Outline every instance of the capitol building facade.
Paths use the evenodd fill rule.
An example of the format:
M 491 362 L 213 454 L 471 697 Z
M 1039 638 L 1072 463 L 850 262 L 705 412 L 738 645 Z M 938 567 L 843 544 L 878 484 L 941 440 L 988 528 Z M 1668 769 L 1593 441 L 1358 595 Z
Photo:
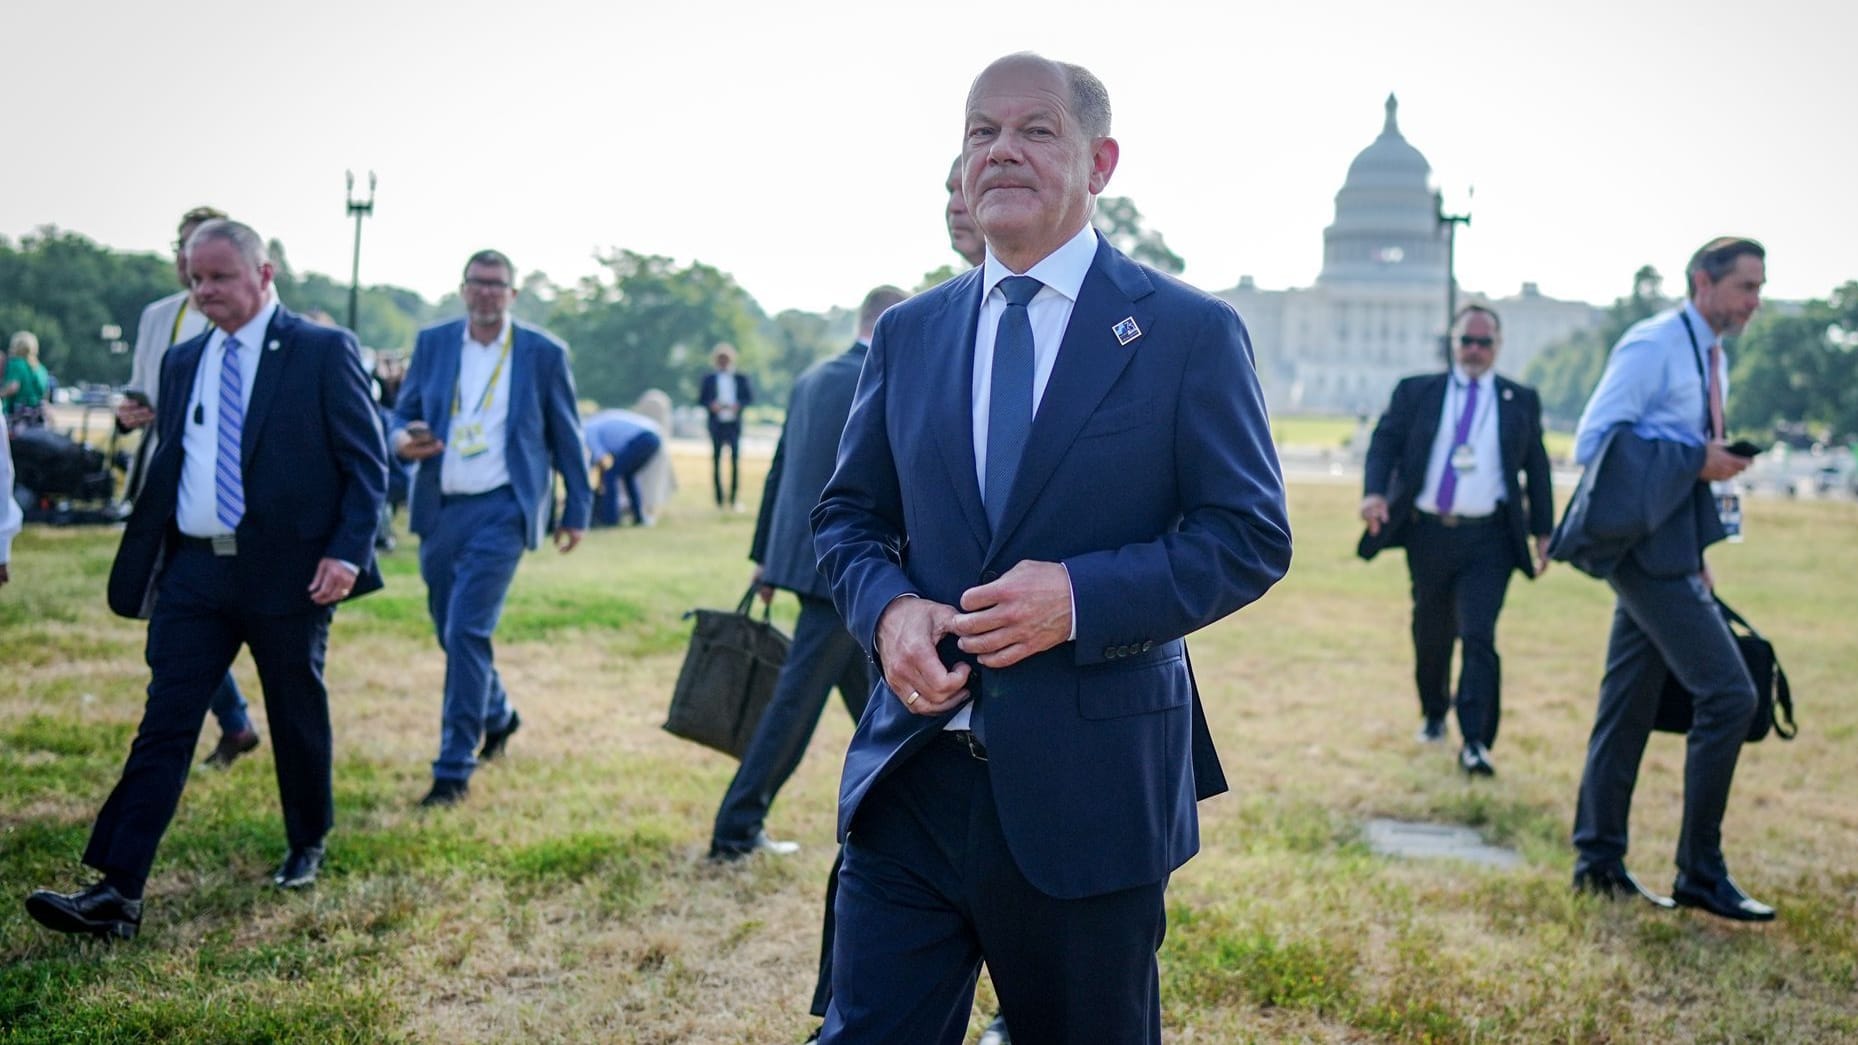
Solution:
M 1384 407 L 1396 382 L 1403 376 L 1442 369 L 1448 250 L 1426 159 L 1398 131 L 1396 98 L 1388 97 L 1382 134 L 1355 157 L 1335 198 L 1335 220 L 1324 232 L 1324 261 L 1313 287 L 1276 291 L 1259 289 L 1250 277 L 1218 295 L 1237 307 L 1251 332 L 1266 398 L 1275 412 L 1375 415 Z M 1488 303 L 1501 317 L 1503 342 L 1497 370 L 1518 379 L 1540 349 L 1601 321 L 1604 311 L 1587 303 L 1548 298 L 1527 282 L 1515 296 L 1500 298 L 1460 291 L 1458 303 Z

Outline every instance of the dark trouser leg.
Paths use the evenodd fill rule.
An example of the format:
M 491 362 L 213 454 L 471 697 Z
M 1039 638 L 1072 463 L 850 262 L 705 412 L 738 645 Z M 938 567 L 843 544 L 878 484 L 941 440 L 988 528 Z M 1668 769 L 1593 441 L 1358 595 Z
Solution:
M 964 1037 L 980 963 L 980 944 L 966 911 L 965 868 L 973 803 L 991 801 L 984 788 L 985 765 L 939 739 L 930 743 L 872 788 L 861 804 L 844 849 L 837 896 L 831 996 L 820 1041 L 826 1045 L 862 1045 L 884 1041 L 918 1045 L 957 1045 Z
M 1413 605 L 1411 630 L 1415 653 L 1415 681 L 1422 712 L 1429 721 L 1443 721 L 1450 708 L 1450 669 L 1453 640 L 1457 630 L 1454 578 L 1445 538 L 1438 535 L 1437 525 L 1420 518 L 1409 532 L 1407 555 Z
M 637 480 L 637 474 L 651 459 L 661 446 L 661 439 L 647 431 L 633 438 L 615 454 L 609 477 L 616 475 L 623 484 L 635 524 L 644 525 L 645 517 L 640 489 Z M 615 502 L 612 523 L 618 525 L 618 508 Z
M 1680 872 L 1711 882 L 1726 873 L 1720 845 L 1720 827 L 1737 760 L 1755 704 L 1755 693 L 1730 633 L 1699 577 L 1657 578 L 1646 576 L 1628 559 L 1609 581 L 1618 596 L 1606 670 L 1580 794 L 1574 833 L 1578 870 L 1624 860 L 1632 792 L 1668 669 L 1695 695 L 1695 718 L 1687 746 L 1684 811 L 1676 862 Z
M 719 508 L 725 505 L 721 466 L 722 451 L 729 440 L 727 428 L 723 423 L 711 420 L 709 424 L 709 431 L 712 443 L 712 473 L 715 502 Z
M 593 515 L 594 525 L 605 527 L 618 526 L 620 517 L 618 473 L 616 464 L 610 464 L 601 471 L 600 486 L 596 492 Z
M 1482 526 L 1466 531 L 1459 553 L 1463 560 L 1458 564 L 1455 600 L 1462 663 L 1456 700 L 1461 735 L 1467 742 L 1475 741 L 1489 748 L 1495 745 L 1500 716 L 1500 659 L 1495 646 L 1496 626 L 1512 572 L 1510 556 L 1504 545 L 1505 530 L 1497 526 Z
M 762 826 L 774 798 L 801 761 L 819 719 L 831 687 L 845 677 L 847 662 L 863 666 L 863 652 L 847 631 L 830 601 L 802 596 L 792 644 L 769 703 L 719 809 L 713 830 L 712 844 L 722 848 L 746 848 Z
M 333 741 L 323 674 L 332 609 L 323 607 L 307 613 L 249 620 L 245 636 L 261 679 L 272 736 L 277 781 L 288 843 L 294 849 L 320 844 L 333 823 L 332 769 Z
M 739 449 L 741 429 L 741 423 L 739 421 L 728 424 L 728 444 L 730 464 L 729 504 L 734 506 L 738 501 L 739 479 Z
M 157 601 L 149 625 L 145 656 L 152 672 L 143 716 L 120 780 L 97 816 L 83 862 L 108 874 L 116 884 L 139 895 L 160 841 L 175 813 L 209 704 L 237 652 L 241 629 L 235 610 L 237 586 L 231 561 L 194 548 L 177 550 L 160 581 Z
M 445 505 L 431 539 L 420 544 L 421 571 L 428 587 L 428 601 L 439 643 L 447 656 L 440 753 L 432 768 L 436 779 L 468 779 L 476 763 L 475 749 L 486 727 L 499 727 L 508 721 L 507 698 L 494 668 L 492 638 L 507 590 L 524 550 L 524 518 L 512 492 L 506 488 Z
M 242 733 L 252 728 L 247 703 L 230 671 L 224 677 L 214 693 L 211 704 L 211 712 L 217 721 L 222 732 L 230 734 Z
M 842 847 L 836 854 L 828 876 L 825 894 L 822 922 L 821 945 L 815 989 L 809 1009 L 811 1015 L 824 1018 L 827 1012 L 831 996 L 832 958 L 835 933 L 835 908 L 838 890 L 839 876 L 844 858 L 844 852 Z

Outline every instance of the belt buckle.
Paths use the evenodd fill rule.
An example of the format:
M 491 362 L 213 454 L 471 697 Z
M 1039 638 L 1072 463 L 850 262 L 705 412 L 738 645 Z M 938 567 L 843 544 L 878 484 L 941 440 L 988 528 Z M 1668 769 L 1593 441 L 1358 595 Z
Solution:
M 971 730 L 957 731 L 958 737 L 962 740 L 970 756 L 976 760 L 986 762 L 988 759 L 985 748 Z
M 1454 528 L 1460 525 L 1461 517 L 1454 514 L 1440 514 L 1438 517 L 1440 524 L 1448 528 Z
M 236 557 L 237 553 L 236 535 L 217 535 L 209 538 L 213 555 L 220 557 Z

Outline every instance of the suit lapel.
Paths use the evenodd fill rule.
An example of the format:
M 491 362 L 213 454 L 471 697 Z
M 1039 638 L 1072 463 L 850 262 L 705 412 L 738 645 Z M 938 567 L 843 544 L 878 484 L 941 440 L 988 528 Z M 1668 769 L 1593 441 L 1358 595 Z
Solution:
M 514 459 L 517 444 L 519 409 L 529 402 L 532 395 L 534 341 L 529 329 L 518 325 L 512 316 L 512 348 L 509 362 L 510 372 L 509 399 L 506 405 L 507 417 L 505 426 L 506 442 L 506 461 Z
M 1112 329 L 1125 318 L 1133 318 L 1143 333 L 1156 331 L 1156 317 L 1137 303 L 1153 291 L 1143 272 L 1099 240 L 1098 253 L 1081 287 L 1047 385 L 1039 402 L 999 529 L 992 534 L 988 553 L 990 560 L 1025 517 L 1082 428 L 1127 367 L 1144 346 L 1140 337 L 1123 346 Z
M 1505 469 L 1507 478 L 1506 485 L 1514 482 L 1514 474 L 1521 462 L 1522 415 L 1517 407 L 1514 385 L 1500 377 L 1493 379 L 1493 385 L 1497 399 L 1496 406 L 1499 429 L 1501 463 Z
M 427 422 L 437 439 L 441 441 L 449 440 L 453 398 L 457 391 L 465 324 L 464 319 L 437 329 L 431 348 L 436 349 L 430 392 L 432 399 L 428 401 Z
M 299 319 L 280 304 L 276 309 L 267 328 L 262 344 L 256 346 L 256 375 L 250 399 L 247 404 L 241 432 L 241 467 L 249 466 L 282 377 L 281 372 L 291 359 L 290 348 Z
M 956 279 L 966 283 L 951 288 L 940 314 L 926 321 L 921 347 L 930 379 L 927 386 L 935 400 L 928 414 L 956 503 L 980 546 L 987 546 L 989 530 L 977 480 L 973 441 L 972 373 L 974 364 L 976 329 L 981 298 L 981 269 L 977 268 Z M 904 391 L 893 386 L 887 393 L 894 396 Z

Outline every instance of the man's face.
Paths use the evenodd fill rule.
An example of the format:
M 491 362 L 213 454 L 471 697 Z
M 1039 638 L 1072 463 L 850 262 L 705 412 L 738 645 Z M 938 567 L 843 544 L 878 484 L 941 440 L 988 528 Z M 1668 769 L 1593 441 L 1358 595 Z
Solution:
M 713 362 L 716 369 L 720 371 L 727 371 L 732 367 L 734 360 L 734 354 L 733 349 L 727 346 L 720 346 L 713 352 Z
M 190 279 L 194 304 L 218 327 L 228 332 L 236 330 L 255 316 L 266 301 L 273 274 L 273 266 L 268 262 L 255 265 L 246 260 L 232 241 L 216 237 L 189 244 L 184 252 L 186 269 Z
M 475 262 L 469 265 L 461 288 L 461 292 L 472 326 L 480 329 L 501 328 L 516 297 L 512 273 L 500 263 Z
M 1459 322 L 1454 342 L 1454 354 L 1459 368 L 1467 378 L 1476 379 L 1492 367 L 1501 343 L 1500 334 L 1490 316 L 1482 312 L 1471 311 Z
M 1088 220 L 1092 197 L 1105 186 L 1116 164 L 1117 146 L 1112 138 L 1089 139 L 1070 109 L 1070 88 L 1063 70 L 1048 63 L 1022 57 L 995 62 L 976 82 L 969 100 L 962 160 L 962 192 L 966 205 L 995 253 L 1010 264 L 1029 267 L 1077 233 Z
M 197 222 L 184 225 L 180 229 L 176 244 L 174 263 L 177 276 L 183 288 L 189 288 L 191 284 L 188 268 L 186 245 L 188 241 L 201 223 Z
M 945 187 L 949 193 L 946 210 L 946 223 L 952 249 L 971 265 L 980 265 L 984 256 L 984 244 L 979 230 L 965 203 L 961 183 L 961 163 L 959 159 L 951 168 Z
M 1735 335 L 1741 332 L 1760 305 L 1760 290 L 1765 281 L 1765 265 L 1763 259 L 1745 253 L 1737 258 L 1734 268 L 1720 279 L 1713 281 L 1702 271 L 1694 276 L 1696 287 L 1693 299 L 1697 310 L 1719 335 Z

